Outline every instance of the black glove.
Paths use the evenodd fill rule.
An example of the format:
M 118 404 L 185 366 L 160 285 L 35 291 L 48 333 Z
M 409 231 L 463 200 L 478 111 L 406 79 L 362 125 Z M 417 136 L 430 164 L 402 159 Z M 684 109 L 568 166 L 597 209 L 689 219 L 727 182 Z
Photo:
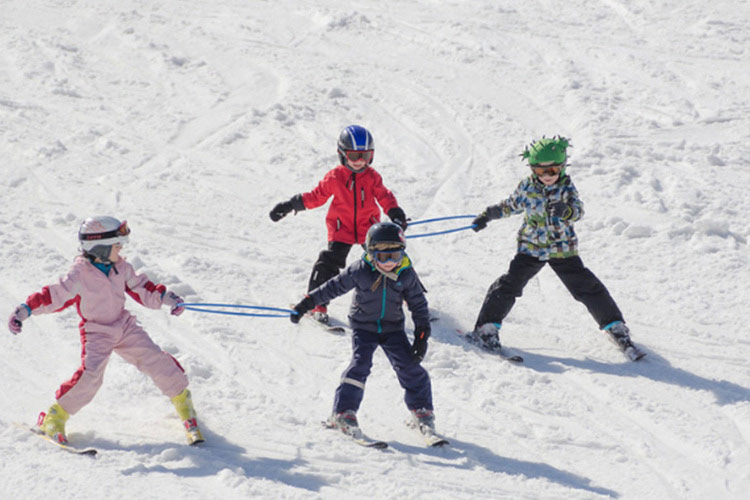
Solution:
M 306 210 L 301 193 L 297 194 L 287 201 L 278 203 L 269 214 L 270 217 L 273 222 L 277 222 L 292 211 L 298 212 Z
M 272 210 L 269 215 L 272 221 L 276 222 L 280 220 L 293 210 L 292 202 L 288 201 L 284 201 L 277 204 Z
M 390 218 L 392 222 L 400 226 L 404 230 L 406 230 L 408 223 L 404 211 L 398 206 L 391 209 L 387 212 L 388 217 Z
M 490 219 L 485 211 L 474 219 L 472 222 L 473 228 L 472 226 L 473 231 L 477 232 L 487 227 L 487 225 Z
M 548 210 L 550 216 L 564 220 L 569 219 L 573 213 L 573 210 L 571 206 L 564 202 L 557 202 L 549 205 Z
M 300 302 L 293 308 L 296 313 L 290 313 L 290 319 L 293 323 L 297 324 L 306 313 L 314 308 L 315 306 L 314 300 L 308 295 Z
M 411 350 L 412 355 L 415 361 L 420 362 L 423 360 L 428 348 L 428 340 L 431 334 L 431 330 L 430 326 L 416 326 L 414 334 L 414 341 Z

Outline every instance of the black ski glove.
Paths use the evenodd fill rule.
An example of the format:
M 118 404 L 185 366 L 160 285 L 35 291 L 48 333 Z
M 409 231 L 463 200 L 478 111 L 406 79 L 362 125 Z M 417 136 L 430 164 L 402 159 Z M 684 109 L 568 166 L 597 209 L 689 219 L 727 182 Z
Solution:
M 414 336 L 414 341 L 411 350 L 412 355 L 415 361 L 420 362 L 423 360 L 426 354 L 428 346 L 428 340 L 431 334 L 431 327 L 429 326 L 419 326 L 415 327 Z
M 293 323 L 297 324 L 305 314 L 314 308 L 315 306 L 314 300 L 308 295 L 300 302 L 293 308 L 296 313 L 290 313 L 290 319 Z
M 388 217 L 390 218 L 392 222 L 400 226 L 404 230 L 406 230 L 408 223 L 404 212 L 399 206 L 392 208 L 387 212 Z
M 280 220 L 292 211 L 298 212 L 306 209 L 302 200 L 302 195 L 298 194 L 289 199 L 291 200 L 278 203 L 271 211 L 269 215 L 272 221 L 276 222 Z
M 563 220 L 567 220 L 572 216 L 573 212 L 573 208 L 565 202 L 557 202 L 549 205 L 548 209 L 550 216 Z
M 490 219 L 485 211 L 474 219 L 472 222 L 473 227 L 472 228 L 475 233 L 481 230 L 486 228 L 488 223 Z
M 277 204 L 272 210 L 269 215 L 272 221 L 276 222 L 280 220 L 293 210 L 291 202 L 285 201 Z

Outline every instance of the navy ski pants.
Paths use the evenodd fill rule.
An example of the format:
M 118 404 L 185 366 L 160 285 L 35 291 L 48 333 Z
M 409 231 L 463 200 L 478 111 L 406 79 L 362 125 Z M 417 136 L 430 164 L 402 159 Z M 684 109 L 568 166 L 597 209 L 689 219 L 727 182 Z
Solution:
M 355 330 L 352 337 L 353 355 L 351 363 L 342 375 L 341 382 L 336 391 L 334 403 L 334 413 L 338 413 L 348 410 L 358 410 L 364 394 L 365 382 L 371 371 L 373 355 L 378 346 L 382 347 L 395 372 L 401 386 L 405 391 L 404 401 L 409 410 L 424 408 L 433 410 L 431 387 L 431 382 L 427 372 L 412 356 L 410 343 L 404 331 L 380 334 L 359 330 Z
M 578 256 L 543 261 L 529 255 L 518 253 L 511 262 L 508 271 L 494 282 L 488 290 L 478 317 L 475 328 L 487 323 L 501 323 L 513 306 L 517 297 L 522 297 L 522 292 L 527 283 L 548 263 L 575 299 L 585 305 L 601 329 L 613 321 L 624 321 L 620 310 L 604 285 L 582 262 Z

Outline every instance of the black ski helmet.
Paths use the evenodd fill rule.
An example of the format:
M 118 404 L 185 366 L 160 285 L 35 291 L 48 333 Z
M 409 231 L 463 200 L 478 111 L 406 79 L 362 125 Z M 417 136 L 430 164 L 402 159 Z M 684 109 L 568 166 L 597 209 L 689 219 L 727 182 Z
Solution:
M 358 125 L 351 125 L 341 130 L 337 144 L 337 149 L 339 160 L 341 164 L 348 167 L 348 163 L 346 153 L 348 151 L 370 151 L 370 157 L 367 163 L 368 167 L 371 164 L 374 157 L 374 141 L 372 136 L 366 128 Z
M 96 216 L 87 219 L 81 224 L 78 235 L 81 250 L 85 255 L 100 259 L 103 262 L 108 263 L 112 245 L 128 243 L 130 231 L 126 221 L 122 222 L 113 217 L 107 216 Z
M 376 251 L 380 250 L 401 249 L 406 249 L 406 241 L 403 229 L 397 224 L 390 222 L 379 222 L 370 227 L 366 235 L 365 246 L 367 253 L 371 255 Z

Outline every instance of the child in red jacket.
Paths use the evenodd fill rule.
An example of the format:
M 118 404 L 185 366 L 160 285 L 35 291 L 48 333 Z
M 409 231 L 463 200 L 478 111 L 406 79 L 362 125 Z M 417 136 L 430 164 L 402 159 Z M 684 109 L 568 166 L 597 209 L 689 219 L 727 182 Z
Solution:
M 362 244 L 370 227 L 380 221 L 380 207 L 392 221 L 405 229 L 407 225 L 406 217 L 392 192 L 383 185 L 382 177 L 371 166 L 374 154 L 374 142 L 369 130 L 357 125 L 347 126 L 340 134 L 337 146 L 338 154 L 341 164 L 328 172 L 314 190 L 293 196 L 290 200 L 278 203 L 269 214 L 272 221 L 277 222 L 291 212 L 296 212 L 321 206 L 334 196 L 326 218 L 328 233 L 328 248 L 320 252 L 309 279 L 308 291 L 313 290 L 336 275 L 345 267 L 348 254 L 354 244 Z M 328 323 L 327 304 L 317 306 L 312 312 L 315 319 Z

